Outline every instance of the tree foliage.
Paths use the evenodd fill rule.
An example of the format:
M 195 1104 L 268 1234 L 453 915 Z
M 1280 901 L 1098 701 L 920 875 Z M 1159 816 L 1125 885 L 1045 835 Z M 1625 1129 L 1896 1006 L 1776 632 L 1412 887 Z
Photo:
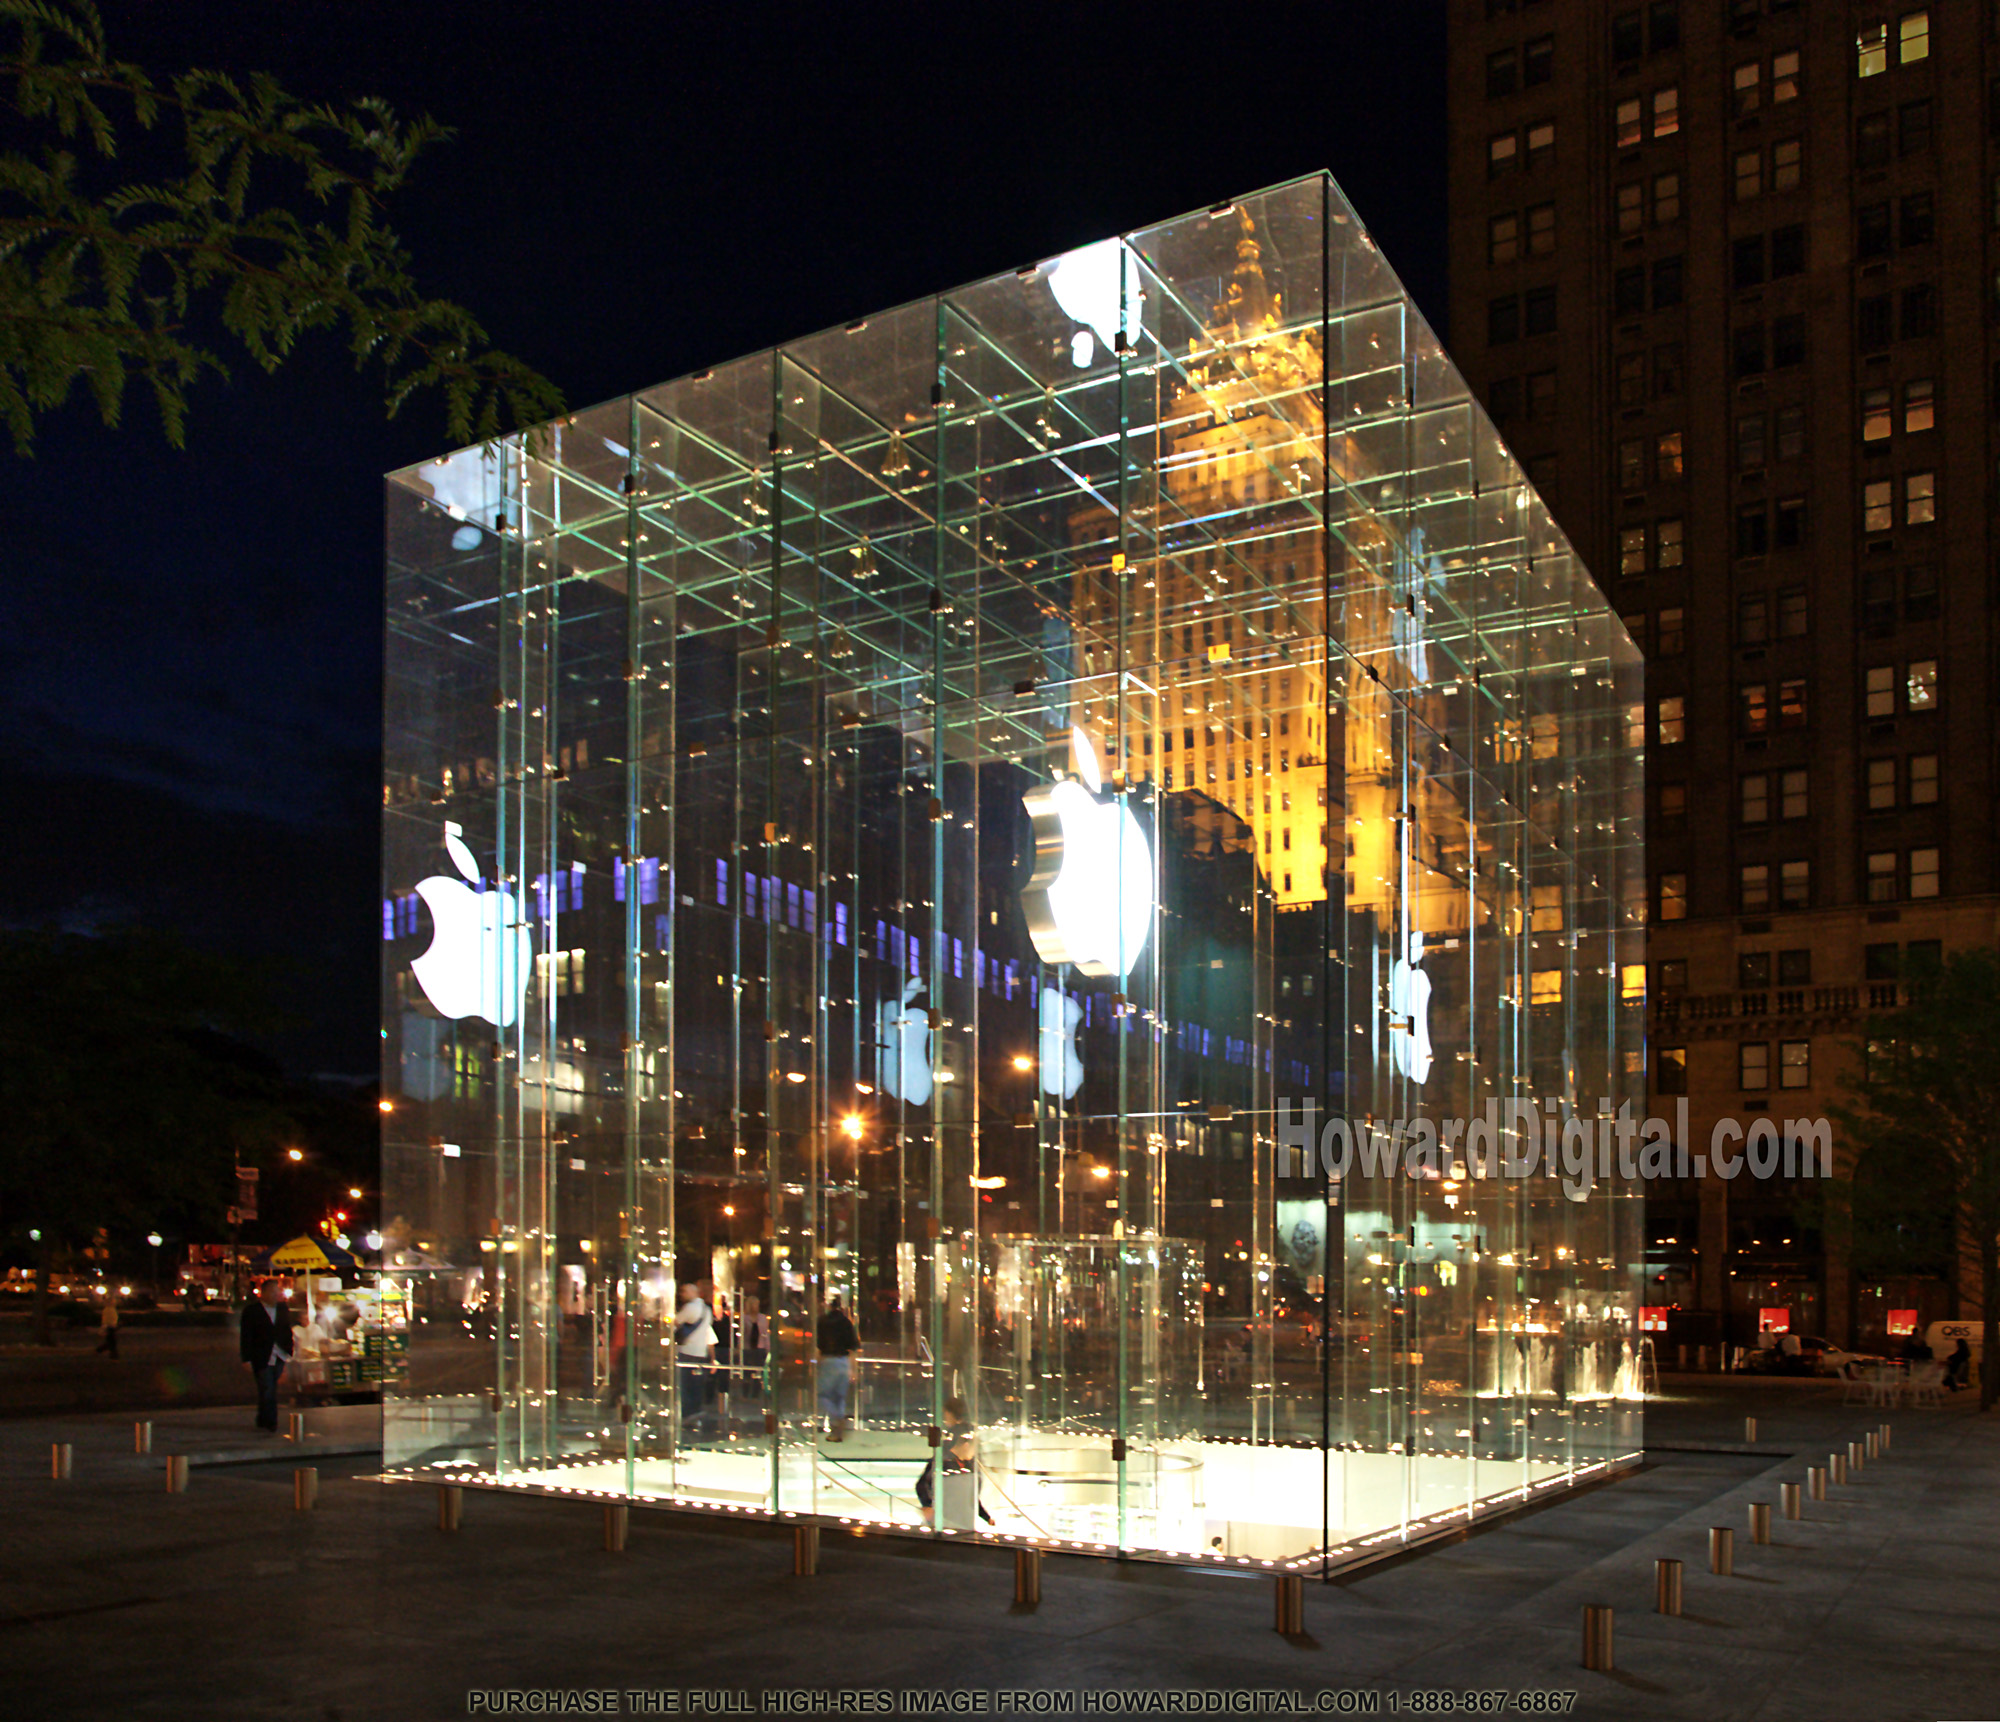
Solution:
M 1867 1272 L 1938 1271 L 1976 1294 L 1984 1314 L 1982 1406 L 1992 1406 L 2000 1389 L 2000 1127 L 2000 950 L 1983 947 L 1913 964 L 1902 979 L 1907 1001 L 1899 1011 L 1870 1018 L 1864 1050 L 1849 1085 L 1855 1103 L 1835 1110 L 1856 1155 L 1828 1204 L 1851 1258 Z
M 0 1171 L 0 1229 L 16 1244 L 39 1232 L 37 1310 L 41 1322 L 49 1270 L 58 1252 L 85 1246 L 101 1228 L 129 1239 L 152 1229 L 218 1235 L 234 1190 L 233 1167 L 265 1156 L 291 1132 L 277 1073 L 234 1037 L 237 1027 L 256 1021 L 261 1007 L 257 985 L 230 963 L 154 936 L 132 933 L 103 937 L 17 931 L 0 941 Z
M 378 99 L 335 105 L 301 101 L 270 78 L 191 69 L 160 83 L 139 67 L 111 59 L 99 17 L 86 0 L 0 0 L 0 63 L 22 147 L 0 153 L 0 413 L 19 453 L 31 451 L 38 419 L 85 386 L 107 425 L 118 425 L 128 384 L 149 388 L 170 443 L 183 446 L 190 391 L 203 376 L 228 374 L 211 332 L 218 329 L 265 371 L 277 369 L 309 331 L 339 330 L 358 369 L 380 366 L 391 416 L 417 391 L 441 390 L 450 437 L 471 443 L 562 412 L 560 393 L 520 360 L 489 348 L 484 330 L 462 306 L 421 296 L 384 209 L 422 151 L 449 134 L 426 117 L 404 122 Z

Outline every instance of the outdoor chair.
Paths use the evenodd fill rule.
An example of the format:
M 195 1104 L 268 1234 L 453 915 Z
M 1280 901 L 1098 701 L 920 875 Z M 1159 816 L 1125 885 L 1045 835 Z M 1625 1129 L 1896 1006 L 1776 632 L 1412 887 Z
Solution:
M 1872 1402 L 1874 1389 L 1872 1383 L 1862 1365 L 1855 1361 L 1850 1361 L 1842 1366 L 1840 1373 L 1844 1384 L 1842 1405 L 1864 1405 Z
M 1945 1375 L 1945 1365 L 1934 1361 L 1919 1366 L 1912 1370 L 1907 1384 L 1911 1408 L 1939 1408 L 1942 1404 L 1942 1391 Z

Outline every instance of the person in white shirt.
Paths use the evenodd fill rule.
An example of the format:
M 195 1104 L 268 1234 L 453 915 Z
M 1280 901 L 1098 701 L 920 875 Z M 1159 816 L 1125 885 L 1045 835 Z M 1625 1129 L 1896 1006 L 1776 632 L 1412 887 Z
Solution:
M 681 1302 L 675 1321 L 681 1421 L 684 1434 L 703 1421 L 709 1412 L 708 1393 L 711 1381 L 711 1361 L 715 1343 L 713 1317 L 696 1284 L 688 1283 L 680 1287 Z

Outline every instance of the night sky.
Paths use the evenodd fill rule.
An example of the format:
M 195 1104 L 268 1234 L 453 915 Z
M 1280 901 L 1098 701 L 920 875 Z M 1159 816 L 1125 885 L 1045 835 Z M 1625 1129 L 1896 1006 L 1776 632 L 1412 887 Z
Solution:
M 1320 167 L 1331 169 L 1423 310 L 1445 334 L 1444 0 L 1301 0 L 1243 7 L 974 5 L 442 4 L 158 3 L 105 6 L 112 52 L 162 75 L 190 65 L 270 72 L 303 97 L 377 96 L 455 127 L 390 212 L 424 292 L 456 299 L 580 407 Z M 327 338 L 269 379 L 244 360 L 196 395 L 185 453 L 167 448 L 148 399 L 134 392 L 121 431 L 105 432 L 82 399 L 46 422 L 33 460 L 0 454 L 0 791 L 5 797 L 0 919 L 87 927 L 139 921 L 282 966 L 290 1011 L 271 1044 L 299 1072 L 372 1073 L 376 1058 L 382 473 L 444 449 L 442 403 L 420 397 L 386 422 L 378 385 Z

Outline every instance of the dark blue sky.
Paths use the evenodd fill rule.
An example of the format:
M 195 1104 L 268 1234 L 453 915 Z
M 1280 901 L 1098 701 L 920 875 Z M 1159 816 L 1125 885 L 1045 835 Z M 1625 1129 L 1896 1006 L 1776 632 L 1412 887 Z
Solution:
M 1330 167 L 1429 317 L 1444 328 L 1443 0 L 1187 7 L 588 4 L 155 3 L 106 6 L 113 52 L 162 73 L 193 64 L 271 72 L 306 97 L 377 95 L 455 126 L 392 213 L 425 290 L 465 302 L 492 334 L 586 404 L 1320 167 Z M 122 431 L 105 433 L 82 402 L 48 422 L 33 461 L 1 457 L 0 791 L 7 797 L 0 916 L 139 919 L 272 959 L 298 973 L 281 1050 L 306 1069 L 369 1070 L 374 1055 L 381 473 L 443 447 L 441 408 L 421 398 L 386 423 L 377 386 L 328 341 L 270 380 L 247 366 L 198 394 L 185 453 L 166 448 L 148 401 L 133 395 Z

